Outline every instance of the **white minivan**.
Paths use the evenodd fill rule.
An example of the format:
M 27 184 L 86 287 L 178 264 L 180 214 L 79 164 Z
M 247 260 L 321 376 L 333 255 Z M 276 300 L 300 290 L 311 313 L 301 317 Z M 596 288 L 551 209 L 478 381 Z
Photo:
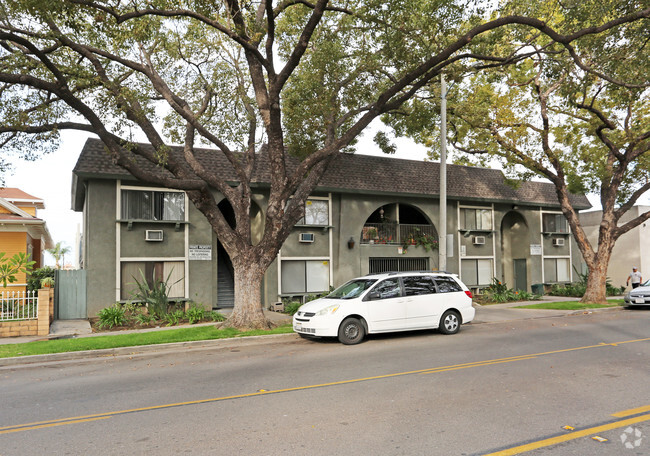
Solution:
M 326 296 L 302 305 L 293 316 L 293 330 L 302 336 L 323 337 L 338 337 L 339 341 L 346 345 L 356 344 L 362 341 L 366 334 L 438 328 L 443 334 L 454 334 L 458 332 L 461 324 L 467 323 L 473 320 L 475 313 L 472 303 L 472 294 L 456 275 L 446 273 L 424 272 L 390 272 L 392 273 L 375 274 L 353 279 Z

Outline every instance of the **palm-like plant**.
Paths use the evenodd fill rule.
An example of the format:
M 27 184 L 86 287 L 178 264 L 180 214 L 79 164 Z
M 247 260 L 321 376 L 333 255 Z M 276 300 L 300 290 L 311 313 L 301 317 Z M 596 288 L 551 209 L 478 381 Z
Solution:
M 53 248 L 45 250 L 54 257 L 56 264 L 56 270 L 61 268 L 60 264 L 65 264 L 64 259 L 66 254 L 70 253 L 70 248 L 66 246 L 63 246 L 62 242 L 57 242 Z

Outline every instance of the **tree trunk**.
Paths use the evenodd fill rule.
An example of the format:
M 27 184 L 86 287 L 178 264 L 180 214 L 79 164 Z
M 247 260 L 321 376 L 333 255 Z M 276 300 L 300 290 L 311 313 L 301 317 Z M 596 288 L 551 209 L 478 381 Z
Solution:
M 246 329 L 268 329 L 274 326 L 265 316 L 263 312 L 262 285 L 264 275 L 266 268 L 257 261 L 253 260 L 238 259 L 233 261 L 234 281 L 234 288 L 235 298 L 233 312 L 227 320 L 226 325 L 232 327 Z M 241 255 L 237 258 L 245 257 L 250 259 L 252 255 Z
M 589 273 L 587 281 L 586 290 L 584 295 L 580 302 L 585 303 L 598 303 L 602 304 L 606 302 L 606 291 L 607 269 L 608 261 L 602 261 L 597 255 L 597 259 L 595 265 L 589 269 Z
M 612 251 L 614 244 L 614 240 L 609 236 L 602 236 L 599 241 L 598 250 L 594 256 L 592 262 L 587 262 L 589 273 L 587 281 L 586 290 L 584 295 L 580 302 L 585 303 L 594 303 L 605 304 L 607 295 L 606 291 L 607 271 Z

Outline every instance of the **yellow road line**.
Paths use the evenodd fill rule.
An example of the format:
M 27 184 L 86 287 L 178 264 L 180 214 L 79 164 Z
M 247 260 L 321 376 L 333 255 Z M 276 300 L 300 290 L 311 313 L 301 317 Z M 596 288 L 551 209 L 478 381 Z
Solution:
M 650 405 L 645 405 L 647 406 L 644 406 L 619 412 L 612 414 L 612 416 L 621 418 L 646 412 L 650 411 Z
M 650 420 L 650 414 L 648 414 L 615 422 L 593 427 L 554 437 L 526 444 L 500 451 L 484 455 L 485 456 L 506 456 L 517 455 L 526 452 L 550 446 L 588 436 L 615 429 Z
M 623 344 L 629 343 L 650 341 L 650 338 L 610 343 L 576 347 L 533 354 L 494 359 L 439 367 L 422 369 L 340 381 L 311 385 L 272 390 L 266 390 L 249 393 L 227 396 L 151 406 L 103 413 L 83 416 L 65 418 L 3 427 L 0 427 L 0 434 L 41 428 L 50 425 L 72 424 L 95 419 L 101 419 L 113 416 L 130 413 L 150 411 L 181 406 L 194 405 L 273 394 L 306 390 L 383 379 L 416 374 L 424 374 L 445 372 L 474 367 L 480 367 L 515 361 L 532 359 L 542 356 L 595 348 L 612 347 Z
M 57 420 L 50 422 L 46 424 L 36 425 L 24 427 L 17 427 L 17 426 L 12 429 L 7 429 L 0 432 L 0 434 L 5 434 L 30 430 L 32 430 L 50 427 L 72 424 L 87 422 L 101 420 L 110 418 L 110 416 L 99 417 L 86 419 L 62 420 Z

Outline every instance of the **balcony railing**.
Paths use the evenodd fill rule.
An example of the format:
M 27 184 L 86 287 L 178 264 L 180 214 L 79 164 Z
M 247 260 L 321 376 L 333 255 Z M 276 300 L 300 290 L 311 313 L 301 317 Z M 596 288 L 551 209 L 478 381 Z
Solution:
M 366 223 L 363 228 L 360 238 L 362 244 L 393 244 L 402 245 L 408 243 L 408 239 L 413 239 L 422 236 L 430 236 L 437 239 L 437 234 L 433 225 L 413 224 L 383 223 Z

